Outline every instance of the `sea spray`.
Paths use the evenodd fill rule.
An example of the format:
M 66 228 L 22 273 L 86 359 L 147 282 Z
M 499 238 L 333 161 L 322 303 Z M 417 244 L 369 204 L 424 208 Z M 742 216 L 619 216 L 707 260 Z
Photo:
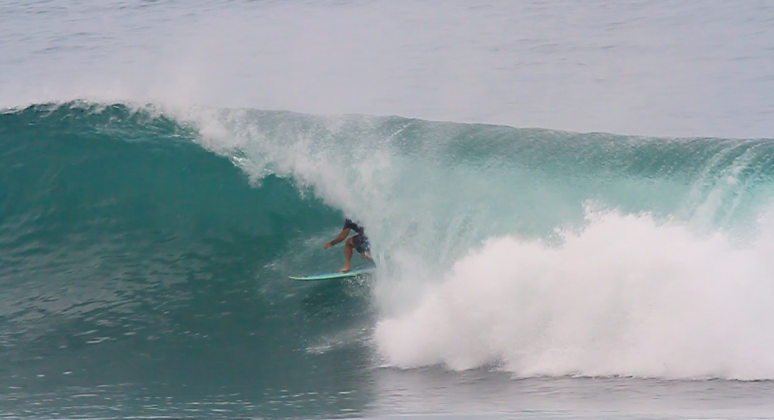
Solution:
M 520 376 L 627 376 L 673 378 L 705 378 L 768 379 L 774 377 L 774 323 L 771 312 L 774 301 L 774 279 L 770 236 L 750 246 L 737 246 L 723 234 L 697 235 L 678 223 L 657 223 L 652 216 L 611 212 L 594 216 L 581 232 L 563 232 L 561 245 L 552 245 L 539 241 L 526 241 L 510 236 L 491 238 L 480 248 L 459 260 L 438 283 L 426 288 L 418 306 L 398 316 L 382 319 L 375 328 L 374 341 L 387 365 L 407 368 L 439 364 L 458 370 L 494 365 Z
M 771 202 L 771 140 L 663 139 L 559 132 L 368 117 L 311 117 L 298 114 L 224 111 L 215 122 L 227 138 L 240 138 L 238 150 L 252 161 L 265 160 L 273 172 L 294 179 L 329 204 L 366 221 L 381 270 L 373 301 L 383 315 L 374 332 L 375 349 L 389 366 L 410 367 L 440 364 L 456 370 L 495 364 L 520 376 L 558 375 L 760 379 L 774 377 L 769 307 L 773 299 L 769 248 L 757 220 Z

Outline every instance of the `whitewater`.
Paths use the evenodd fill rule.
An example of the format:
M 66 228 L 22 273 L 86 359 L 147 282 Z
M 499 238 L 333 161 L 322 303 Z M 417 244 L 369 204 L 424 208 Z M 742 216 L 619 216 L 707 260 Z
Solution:
M 676 8 L 666 3 L 356 2 L 283 3 L 59 2 L 29 4 L 15 1 L 0 6 L 0 310 L 0 413 L 3 418 L 357 418 L 422 417 L 467 418 L 771 418 L 774 408 L 774 160 L 772 7 L 764 3 L 687 2 Z M 366 225 L 377 270 L 373 276 L 340 282 L 297 283 L 287 276 L 337 270 L 342 248 L 322 249 L 339 231 L 346 216 Z
M 289 176 L 334 206 L 368 224 L 382 278 L 374 293 L 384 318 L 375 325 L 374 346 L 388 365 L 406 368 L 440 365 L 459 371 L 493 364 L 522 376 L 562 375 L 690 378 L 770 379 L 774 360 L 769 357 L 773 336 L 767 313 L 772 301 L 771 244 L 767 235 L 771 162 L 770 141 L 672 140 L 583 135 L 501 127 L 430 123 L 392 118 L 325 118 L 317 120 L 287 115 L 276 124 L 277 115 L 226 114 L 226 122 L 243 121 L 228 138 L 251 138 L 233 145 L 250 164 L 248 172 Z M 254 167 L 262 155 L 274 157 L 266 166 Z

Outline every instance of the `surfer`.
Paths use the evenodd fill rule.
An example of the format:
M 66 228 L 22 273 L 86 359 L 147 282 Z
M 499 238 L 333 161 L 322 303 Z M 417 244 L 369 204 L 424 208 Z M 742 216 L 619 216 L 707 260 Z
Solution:
M 353 248 L 358 251 L 361 257 L 371 262 L 372 260 L 369 255 L 370 247 L 368 239 L 365 234 L 365 229 L 350 219 L 346 219 L 342 231 L 332 241 L 325 243 L 324 248 L 326 250 L 330 247 L 346 240 L 345 249 L 344 247 L 345 262 L 344 266 L 340 269 L 340 272 L 346 272 L 350 271 L 350 263 L 353 252 Z M 354 236 L 348 239 L 346 239 L 352 229 L 358 234 Z

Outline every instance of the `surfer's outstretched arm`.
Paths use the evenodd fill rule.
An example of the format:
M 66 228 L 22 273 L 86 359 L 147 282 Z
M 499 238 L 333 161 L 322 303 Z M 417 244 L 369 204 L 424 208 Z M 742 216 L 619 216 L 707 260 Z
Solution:
M 354 246 L 353 240 L 351 237 L 347 242 L 344 250 L 345 260 L 345 264 L 340 271 L 343 272 L 348 272 L 350 269 L 350 263 L 352 255 L 352 251 Z M 324 250 L 343 241 L 346 239 L 351 229 L 345 227 L 334 240 L 333 240 L 324 244 Z
M 327 249 L 326 250 L 330 247 L 339 243 L 345 240 L 350 232 L 350 228 L 344 228 L 339 234 L 338 236 L 331 241 L 324 244 L 324 249 Z

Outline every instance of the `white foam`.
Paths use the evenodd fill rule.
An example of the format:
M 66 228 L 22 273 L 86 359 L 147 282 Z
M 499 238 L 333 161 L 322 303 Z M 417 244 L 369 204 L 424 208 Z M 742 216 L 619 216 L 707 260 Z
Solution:
M 506 236 L 489 239 L 483 247 L 458 261 L 440 283 L 421 286 L 421 299 L 411 310 L 400 309 L 377 324 L 374 336 L 375 345 L 387 365 L 406 368 L 440 364 L 457 371 L 495 364 L 520 376 L 552 375 L 629 376 L 680 378 L 722 377 L 744 379 L 774 379 L 774 262 L 771 243 L 766 238 L 752 246 L 740 247 L 721 233 L 700 237 L 678 224 L 659 224 L 650 215 L 622 215 L 614 212 L 590 217 L 589 225 L 580 233 L 564 232 L 560 247 Z
M 712 194 L 695 194 L 686 206 L 702 207 L 702 212 L 689 212 L 669 222 L 647 214 L 587 211 L 585 229 L 559 232 L 560 241 L 548 243 L 547 227 L 559 223 L 575 227 L 584 216 L 578 200 L 593 194 L 612 197 L 623 188 L 646 194 L 653 190 L 626 179 L 585 178 L 585 183 L 573 184 L 551 174 L 508 166 L 484 165 L 471 167 L 466 160 L 448 162 L 445 147 L 452 130 L 428 130 L 411 145 L 422 152 L 404 150 L 384 134 L 383 120 L 360 117 L 316 117 L 223 110 L 192 114 L 207 147 L 232 157 L 256 181 L 268 172 L 290 177 L 332 206 L 365 222 L 380 269 L 374 302 L 383 317 L 374 332 L 375 347 L 387 365 L 407 368 L 439 364 L 458 370 L 496 364 L 521 376 L 550 375 L 611 375 L 678 378 L 720 377 L 745 379 L 774 378 L 774 266 L 774 244 L 765 223 L 752 229 L 762 239 L 746 245 L 719 232 L 730 227 L 700 222 L 725 202 Z M 678 209 L 692 180 L 656 193 L 664 209 Z

